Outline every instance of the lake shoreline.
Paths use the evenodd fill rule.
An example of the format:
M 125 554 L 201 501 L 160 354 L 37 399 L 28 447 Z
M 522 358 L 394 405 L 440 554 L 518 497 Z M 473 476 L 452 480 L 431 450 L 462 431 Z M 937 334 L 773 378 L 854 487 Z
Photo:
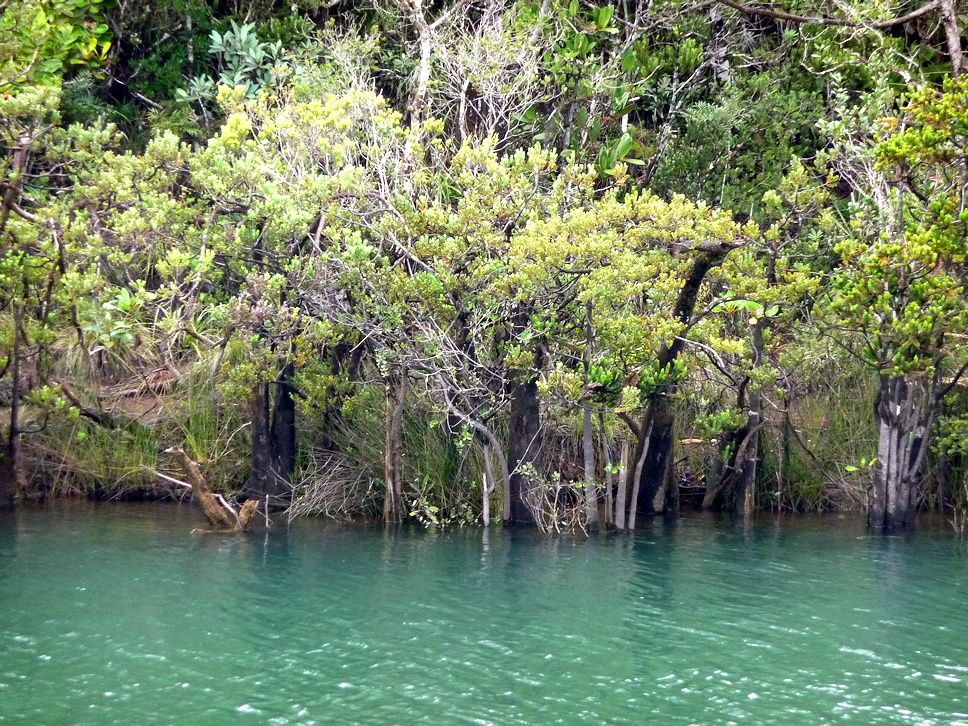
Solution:
M 858 529 L 859 537 L 885 537 L 868 531 L 864 513 L 859 511 L 785 512 L 755 511 L 746 518 L 729 512 L 713 512 L 684 507 L 678 517 L 672 518 L 659 514 L 641 516 L 636 530 L 620 531 L 612 528 L 590 535 L 580 530 L 563 530 L 559 532 L 541 532 L 538 528 L 509 525 L 496 518 L 489 528 L 478 522 L 435 526 L 428 526 L 414 519 L 397 524 L 387 524 L 378 517 L 358 517 L 336 518 L 323 515 L 304 515 L 288 519 L 283 509 L 270 512 L 271 525 L 267 531 L 261 509 L 255 520 L 252 533 L 262 534 L 286 530 L 301 523 L 321 523 L 358 529 L 453 532 L 515 531 L 534 534 L 540 537 L 560 537 L 586 539 L 636 534 L 679 525 L 740 528 L 768 526 L 807 525 L 837 529 L 852 527 Z M 200 529 L 205 523 L 204 515 L 190 497 L 124 498 L 110 497 L 56 496 L 25 500 L 12 510 L 0 510 L 8 514 L 18 511 L 44 513 L 75 512 L 96 517 L 106 512 L 120 512 L 133 507 L 144 512 L 177 512 L 187 518 L 194 518 L 197 532 L 209 531 Z M 919 512 L 914 530 L 889 537 L 916 537 L 919 531 L 945 532 L 960 540 L 962 536 L 957 533 L 946 516 L 934 511 Z

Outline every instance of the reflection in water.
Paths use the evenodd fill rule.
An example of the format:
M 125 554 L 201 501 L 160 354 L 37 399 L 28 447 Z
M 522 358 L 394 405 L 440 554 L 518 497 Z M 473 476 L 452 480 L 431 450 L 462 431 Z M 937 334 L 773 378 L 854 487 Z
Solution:
M 305 520 L 269 535 L 190 535 L 198 516 L 188 507 L 114 505 L 0 514 L 0 715 L 31 722 L 222 721 L 244 717 L 272 723 L 455 721 L 490 723 L 579 722 L 672 722 L 885 720 L 903 722 L 967 720 L 968 655 L 962 645 L 968 633 L 963 611 L 968 560 L 963 545 L 941 529 L 924 528 L 912 538 L 866 538 L 861 522 L 831 518 L 739 521 L 711 518 L 648 522 L 636 534 L 588 540 L 501 529 L 427 532 L 411 528 L 371 528 Z

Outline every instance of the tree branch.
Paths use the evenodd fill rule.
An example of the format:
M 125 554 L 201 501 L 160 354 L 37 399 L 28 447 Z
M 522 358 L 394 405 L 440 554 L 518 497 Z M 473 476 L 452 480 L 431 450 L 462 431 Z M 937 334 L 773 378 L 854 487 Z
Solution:
M 928 14 L 938 8 L 941 0 L 935 0 L 905 15 L 888 20 L 867 23 L 826 16 L 805 16 L 787 12 L 770 5 L 746 5 L 734 0 L 717 0 L 722 4 L 749 15 L 765 17 L 801 24 L 806 24 L 845 27 L 864 27 L 882 30 L 909 22 Z

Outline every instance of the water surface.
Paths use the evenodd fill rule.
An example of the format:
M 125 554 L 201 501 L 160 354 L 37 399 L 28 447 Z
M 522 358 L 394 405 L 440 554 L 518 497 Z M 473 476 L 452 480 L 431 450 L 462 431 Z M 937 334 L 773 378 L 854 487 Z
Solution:
M 476 530 L 445 532 L 401 531 L 309 521 L 265 535 L 192 535 L 200 520 L 191 507 L 110 504 L 30 509 L 0 516 L 0 720 L 40 723 L 411 723 L 645 723 L 811 722 L 968 723 L 968 562 L 965 545 L 942 527 L 924 527 L 912 538 L 867 539 L 859 521 L 831 518 L 762 521 L 750 526 L 690 518 L 672 526 L 658 522 L 635 536 L 588 541 Z

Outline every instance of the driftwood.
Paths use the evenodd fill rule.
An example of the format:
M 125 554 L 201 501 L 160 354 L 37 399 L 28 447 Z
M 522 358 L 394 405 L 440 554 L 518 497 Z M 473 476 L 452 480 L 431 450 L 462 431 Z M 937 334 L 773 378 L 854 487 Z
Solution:
M 247 530 L 259 506 L 259 501 L 255 499 L 247 500 L 238 512 L 219 494 L 211 492 L 197 463 L 181 448 L 170 448 L 165 451 L 172 455 L 179 463 L 191 488 L 195 498 L 209 522 L 216 528 L 238 532 Z
M 237 526 L 239 531 L 243 531 L 247 530 L 251 522 L 252 518 L 259 509 L 259 499 L 249 499 L 242 506 L 238 513 L 238 522 Z

